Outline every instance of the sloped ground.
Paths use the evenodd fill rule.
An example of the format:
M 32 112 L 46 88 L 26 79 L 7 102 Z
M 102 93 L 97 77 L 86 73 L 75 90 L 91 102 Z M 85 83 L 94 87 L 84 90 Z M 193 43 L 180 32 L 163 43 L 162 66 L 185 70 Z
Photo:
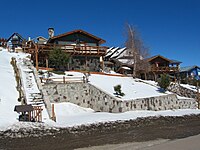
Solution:
M 141 118 L 136 120 L 124 121 L 119 121 L 111 123 L 94 124 L 89 126 L 82 126 L 70 128 L 65 128 L 57 130 L 56 129 L 39 131 L 45 134 L 48 132 L 52 134 L 36 137 L 32 137 L 32 131 L 27 137 L 21 138 L 13 138 L 5 137 L 3 132 L 1 133 L 0 144 L 0 149 L 4 149 L 13 150 L 11 149 L 19 150 L 23 149 L 36 150 L 44 149 L 53 150 L 61 150 L 66 149 L 68 150 L 82 147 L 86 147 L 90 146 L 99 145 L 122 143 L 131 142 L 140 142 L 159 139 L 173 139 L 182 138 L 194 135 L 200 134 L 200 115 L 190 115 L 192 116 L 170 117 L 157 117 Z

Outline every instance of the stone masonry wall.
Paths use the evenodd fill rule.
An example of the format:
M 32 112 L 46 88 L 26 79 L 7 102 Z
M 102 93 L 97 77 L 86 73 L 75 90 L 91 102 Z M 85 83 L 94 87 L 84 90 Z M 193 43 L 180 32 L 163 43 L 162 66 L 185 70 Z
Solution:
M 194 91 L 181 86 L 179 84 L 171 83 L 169 87 L 168 88 L 169 90 L 181 96 L 192 98 L 196 99 L 197 97 L 197 92 Z
M 88 83 L 70 83 L 66 84 L 45 84 L 44 86 L 51 101 L 52 102 L 71 102 L 83 107 L 88 107 L 94 109 L 95 111 L 108 112 L 123 112 L 133 110 L 158 110 L 179 109 L 196 108 L 196 101 L 192 99 L 180 99 L 182 100 L 177 99 L 176 95 L 172 94 L 164 96 L 137 99 L 124 101 L 120 100 L 120 99 L 109 94 Z

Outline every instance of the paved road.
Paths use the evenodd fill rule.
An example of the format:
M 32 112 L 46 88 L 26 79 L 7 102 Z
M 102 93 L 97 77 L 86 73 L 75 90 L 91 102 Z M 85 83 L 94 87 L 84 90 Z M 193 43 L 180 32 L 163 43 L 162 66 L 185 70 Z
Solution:
M 160 144 L 161 145 L 157 145 L 150 147 L 143 149 L 145 150 L 162 150 L 160 149 L 165 150 L 200 150 L 200 135 L 196 135 L 198 136 L 194 136 L 182 139 L 175 140 Z
M 88 148 L 81 148 L 76 150 L 123 150 L 121 149 L 126 150 L 200 150 L 200 135 L 196 135 L 198 136 L 192 136 L 187 138 L 174 140 L 162 140 L 143 142 L 137 142 L 121 144 L 117 144 L 101 146 L 96 146 Z

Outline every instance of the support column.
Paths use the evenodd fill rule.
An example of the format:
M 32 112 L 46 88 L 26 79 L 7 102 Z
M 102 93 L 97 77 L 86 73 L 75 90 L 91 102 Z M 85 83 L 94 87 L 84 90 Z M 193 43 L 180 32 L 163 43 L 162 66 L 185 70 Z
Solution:
M 49 68 L 48 63 L 48 58 L 46 56 L 46 68 Z
M 38 71 L 39 70 L 38 65 L 38 45 L 35 45 L 35 56 L 36 60 L 35 58 L 36 63 L 35 61 L 36 65 L 36 70 Z

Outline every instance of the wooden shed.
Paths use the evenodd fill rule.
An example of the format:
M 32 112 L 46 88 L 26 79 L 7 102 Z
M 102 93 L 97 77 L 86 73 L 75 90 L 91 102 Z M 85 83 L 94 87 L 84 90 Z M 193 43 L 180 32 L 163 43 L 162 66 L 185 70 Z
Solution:
M 26 121 L 41 122 L 42 120 L 42 110 L 41 106 L 33 106 L 29 104 L 30 105 L 16 105 L 14 109 L 14 111 L 15 111 L 20 114 L 19 117 L 19 121 Z

